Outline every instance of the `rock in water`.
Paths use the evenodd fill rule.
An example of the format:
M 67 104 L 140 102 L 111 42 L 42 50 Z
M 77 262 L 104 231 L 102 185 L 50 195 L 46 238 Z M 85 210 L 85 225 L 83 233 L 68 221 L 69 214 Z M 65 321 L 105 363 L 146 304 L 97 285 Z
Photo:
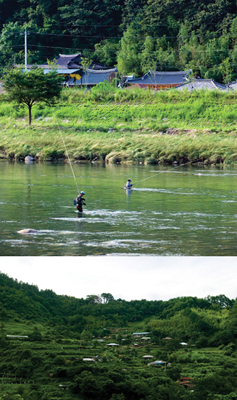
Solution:
M 35 159 L 31 156 L 30 155 L 26 156 L 24 160 L 26 163 L 33 162 L 34 160 Z
M 24 229 L 19 231 L 16 233 L 23 234 L 34 234 L 38 233 L 38 231 L 34 229 Z

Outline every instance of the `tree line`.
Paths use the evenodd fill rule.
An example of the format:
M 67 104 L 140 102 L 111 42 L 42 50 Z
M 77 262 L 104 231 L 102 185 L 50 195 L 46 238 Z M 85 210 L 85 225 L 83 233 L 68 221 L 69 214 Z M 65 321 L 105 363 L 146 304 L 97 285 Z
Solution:
M 0 16 L 0 50 L 1 54 L 0 67 L 8 67 L 15 62 L 19 64 L 24 62 L 24 24 L 27 23 L 28 37 L 28 63 L 45 63 L 47 59 L 51 60 L 59 54 L 72 54 L 82 51 L 86 57 L 110 66 L 117 65 L 120 74 L 128 74 L 133 73 L 137 76 L 144 74 L 150 69 L 155 70 L 192 70 L 195 75 L 204 78 L 210 78 L 227 83 L 237 78 L 237 7 L 236 2 L 229 0 L 222 1 L 214 0 L 207 0 L 187 2 L 183 0 L 175 0 L 171 2 L 167 0 L 116 0 L 112 2 L 94 0 L 90 1 L 74 0 L 70 2 L 66 0 L 2 0 Z
M 18 322 L 22 320 L 45 324 L 59 330 L 63 327 L 79 337 L 84 330 L 90 331 L 93 336 L 99 337 L 104 335 L 105 330 L 109 332 L 112 327 L 125 327 L 132 323 L 142 322 L 145 330 L 151 332 L 154 342 L 158 343 L 166 336 L 171 336 L 178 341 L 182 336 L 184 340 L 190 341 L 201 347 L 209 345 L 215 346 L 228 343 L 237 339 L 237 302 L 223 295 L 215 296 L 209 296 L 204 299 L 200 299 L 196 297 L 181 297 L 166 301 L 158 300 L 151 301 L 145 300 L 137 300 L 127 301 L 123 299 L 115 299 L 111 293 L 103 293 L 99 295 L 88 295 L 85 299 L 59 295 L 55 294 L 52 290 L 39 290 L 37 286 L 31 285 L 13 279 L 4 274 L 0 274 L 0 317 L 3 324 L 11 320 Z

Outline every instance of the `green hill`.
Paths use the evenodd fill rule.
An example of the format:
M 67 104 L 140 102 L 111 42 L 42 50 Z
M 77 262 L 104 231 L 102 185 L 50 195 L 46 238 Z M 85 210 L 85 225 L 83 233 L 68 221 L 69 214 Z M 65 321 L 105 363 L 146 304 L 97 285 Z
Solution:
M 35 286 L 13 280 L 4 274 L 0 274 L 1 323 L 0 328 L 0 353 L 1 399 L 72 399 L 93 400 L 168 399 L 185 399 L 191 397 L 195 399 L 234 399 L 237 395 L 237 386 L 235 375 L 237 364 L 236 337 L 237 303 L 223 295 L 201 299 L 194 297 L 184 297 L 163 301 L 128 301 L 114 298 L 110 293 L 104 293 L 100 296 L 88 295 L 86 299 L 78 299 L 66 296 L 59 296 L 50 290 L 41 291 Z M 192 378 L 183 386 L 179 380 L 183 377 Z M 157 365 L 152 364 L 153 361 L 163 361 Z
M 0 50 L 1 54 L 0 67 L 9 67 L 14 61 L 18 64 L 24 64 L 24 39 L 22 35 L 27 22 L 27 29 L 30 34 L 27 39 L 28 43 L 28 64 L 39 63 L 45 63 L 48 59 L 52 60 L 59 54 L 74 54 L 82 51 L 85 56 L 108 66 L 118 65 L 119 72 L 124 74 L 133 73 L 137 75 L 147 73 L 149 69 L 166 70 L 178 70 L 191 69 L 196 74 L 203 78 L 212 78 L 220 82 L 228 82 L 237 78 L 237 65 L 236 61 L 237 47 L 237 7 L 236 2 L 229 0 L 211 0 L 207 1 L 165 0 L 117 0 L 112 3 L 105 0 L 101 1 L 95 0 L 89 2 L 60 0 L 39 1 L 33 0 L 2 0 L 0 18 Z

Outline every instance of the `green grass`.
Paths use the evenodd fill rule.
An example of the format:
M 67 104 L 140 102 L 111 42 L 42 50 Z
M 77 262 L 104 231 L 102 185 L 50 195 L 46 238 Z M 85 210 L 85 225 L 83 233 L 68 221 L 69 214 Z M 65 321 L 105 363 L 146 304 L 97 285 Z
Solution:
M 6 102 L 4 95 L 0 96 L 0 157 L 4 159 L 22 159 L 29 154 L 36 157 L 40 160 L 57 160 L 66 158 L 66 152 L 63 142 L 64 138 L 69 156 L 75 160 L 104 160 L 114 162 L 171 163 L 175 161 L 179 163 L 194 162 L 236 164 L 237 160 L 237 107 L 235 94 L 212 91 L 203 91 L 191 93 L 172 90 L 163 92 L 157 92 L 138 89 L 116 90 L 109 85 L 100 85 L 90 92 L 86 92 L 76 89 L 64 89 L 59 103 L 56 108 L 40 105 L 33 107 L 33 119 L 32 126 L 28 127 L 27 114 L 27 109 L 15 110 L 12 105 Z

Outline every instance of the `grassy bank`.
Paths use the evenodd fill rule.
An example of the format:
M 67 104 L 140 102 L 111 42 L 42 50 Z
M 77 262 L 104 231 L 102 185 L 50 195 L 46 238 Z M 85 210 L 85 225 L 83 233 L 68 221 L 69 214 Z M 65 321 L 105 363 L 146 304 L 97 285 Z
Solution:
M 237 107 L 235 94 L 212 91 L 201 91 L 192 93 L 175 91 L 157 92 L 138 89 L 130 89 L 118 90 L 109 85 L 100 85 L 91 91 L 86 93 L 77 89 L 64 89 L 59 103 L 56 108 L 38 105 L 33 108 L 33 124 L 29 128 L 27 118 L 27 109 L 15 110 L 12 105 L 6 102 L 4 95 L 0 95 L 0 158 L 22 160 L 28 153 L 40 160 L 55 160 L 67 158 L 63 138 L 70 158 L 81 161 L 101 160 L 111 162 L 171 163 L 175 161 L 179 163 L 194 162 L 235 164 L 237 160 Z

